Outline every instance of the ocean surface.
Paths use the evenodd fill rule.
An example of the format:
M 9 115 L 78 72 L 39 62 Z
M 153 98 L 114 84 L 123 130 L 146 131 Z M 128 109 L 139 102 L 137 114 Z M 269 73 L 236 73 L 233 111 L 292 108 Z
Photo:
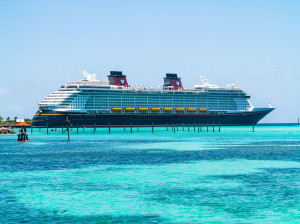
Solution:
M 208 223 L 299 223 L 300 217 L 300 126 L 276 126 L 256 126 L 253 133 L 252 127 L 221 127 L 221 133 L 217 126 L 214 133 L 212 127 L 199 129 L 193 127 L 175 130 L 155 127 L 153 134 L 151 128 L 133 128 L 132 133 L 129 128 L 112 128 L 110 135 L 107 128 L 87 129 L 73 129 L 70 134 L 72 141 L 67 141 L 67 133 L 62 134 L 61 129 L 47 133 L 45 129 L 34 129 L 27 142 L 17 142 L 17 135 L 0 135 L 0 223 Z

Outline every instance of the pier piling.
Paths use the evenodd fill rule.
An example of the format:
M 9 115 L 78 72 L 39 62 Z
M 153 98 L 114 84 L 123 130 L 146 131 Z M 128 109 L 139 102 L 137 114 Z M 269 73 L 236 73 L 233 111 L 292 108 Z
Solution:
M 70 141 L 70 138 L 69 127 L 67 127 L 68 135 L 68 141 Z
M 132 133 L 132 123 L 130 123 L 130 133 Z
M 108 129 L 110 135 L 111 130 L 110 123 L 108 123 Z

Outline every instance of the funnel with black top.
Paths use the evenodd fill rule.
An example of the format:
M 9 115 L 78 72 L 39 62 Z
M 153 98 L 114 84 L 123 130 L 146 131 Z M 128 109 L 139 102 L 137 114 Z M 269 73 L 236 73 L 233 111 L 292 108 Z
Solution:
M 122 71 L 110 71 L 110 75 L 108 75 L 108 79 L 109 85 L 126 86 L 128 86 L 127 79 L 126 80 L 126 75 L 124 75 L 123 76 Z
M 165 78 L 164 79 L 164 89 L 168 89 L 177 90 L 183 89 L 182 82 L 181 83 L 181 78 L 177 77 L 177 74 L 169 73 L 167 73 Z

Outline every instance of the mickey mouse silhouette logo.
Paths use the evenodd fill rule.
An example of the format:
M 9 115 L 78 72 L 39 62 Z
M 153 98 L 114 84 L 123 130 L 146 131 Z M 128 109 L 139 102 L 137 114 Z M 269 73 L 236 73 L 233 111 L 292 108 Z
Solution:
M 175 81 L 176 86 L 179 86 L 180 84 L 180 82 L 179 81 Z
M 121 84 L 124 84 L 125 82 L 125 80 L 123 79 L 121 79 L 119 80 Z

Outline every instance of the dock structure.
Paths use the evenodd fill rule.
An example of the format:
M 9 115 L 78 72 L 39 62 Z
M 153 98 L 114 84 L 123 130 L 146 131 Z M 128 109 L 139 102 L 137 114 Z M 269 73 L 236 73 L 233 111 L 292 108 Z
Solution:
M 18 141 L 28 141 L 28 136 L 27 131 L 25 127 L 22 127 L 19 132 L 18 137 Z
M 149 125 L 139 125 L 131 123 L 127 124 L 125 123 L 122 125 L 112 125 L 111 123 L 107 123 L 107 125 L 98 125 L 95 123 L 91 125 L 82 126 L 82 124 L 73 125 L 67 121 L 66 124 L 62 126 L 62 134 L 67 132 L 69 141 L 74 127 L 77 134 L 80 134 L 81 130 L 83 126 L 82 132 L 87 131 L 87 133 L 92 133 L 96 134 L 96 132 L 100 134 L 106 133 L 110 134 L 113 133 L 117 133 L 120 131 L 129 133 L 140 132 L 140 131 L 152 133 L 160 133 L 165 131 L 169 133 L 188 133 L 193 132 L 194 128 L 194 133 L 198 132 L 200 137 L 202 133 L 221 133 L 221 126 L 225 127 L 225 126 L 229 127 L 231 126 L 213 123 L 211 124 L 203 123 L 199 124 L 195 123 L 188 124 L 180 123 L 175 123 L 163 125 L 160 125 L 153 123 Z M 33 134 L 34 133 L 39 134 L 39 132 L 32 129 L 40 130 L 41 133 L 48 134 L 55 133 L 51 131 L 56 131 L 55 125 L 48 125 L 41 127 L 29 127 L 30 129 L 29 133 Z M 255 129 L 261 125 L 257 125 L 247 125 L 248 129 L 236 130 L 231 130 L 234 132 L 248 132 L 257 133 L 262 131 Z M 24 141 L 28 140 L 28 136 L 23 129 L 23 133 L 20 132 L 18 136 L 18 141 Z M 299 132 L 300 134 L 300 129 L 295 131 L 288 131 L 288 133 Z M 278 131 L 270 130 L 270 132 L 280 132 Z M 226 128 L 224 128 L 222 132 L 226 132 Z M 295 126 L 299 126 L 296 123 Z
M 22 133 L 23 134 L 18 134 L 18 141 L 28 141 L 28 134 Z

